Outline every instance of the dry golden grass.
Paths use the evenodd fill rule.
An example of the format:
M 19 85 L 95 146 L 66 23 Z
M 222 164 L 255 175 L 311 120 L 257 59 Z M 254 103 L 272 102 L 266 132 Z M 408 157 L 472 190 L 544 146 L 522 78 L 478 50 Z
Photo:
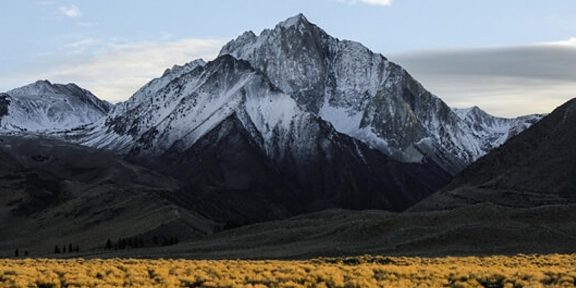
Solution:
M 520 255 L 516 256 L 424 258 L 408 257 L 361 257 L 338 259 L 320 259 L 304 261 L 248 261 L 226 260 L 218 261 L 113 259 L 107 260 L 50 260 L 46 259 L 0 260 L 0 287 L 204 287 L 576 287 L 576 254 L 573 255 Z

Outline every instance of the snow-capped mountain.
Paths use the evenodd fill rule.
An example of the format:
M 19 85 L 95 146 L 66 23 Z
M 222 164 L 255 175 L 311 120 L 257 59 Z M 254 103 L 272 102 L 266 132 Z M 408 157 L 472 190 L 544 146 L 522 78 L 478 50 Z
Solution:
M 168 70 L 159 78 L 153 80 L 139 90 L 128 100 L 115 106 L 107 117 L 85 128 L 68 134 L 69 139 L 94 147 L 113 150 L 131 159 L 159 169 L 189 183 L 223 214 L 235 211 L 242 215 L 266 214 L 262 219 L 333 207 L 366 209 L 371 208 L 402 210 L 441 186 L 455 173 L 499 144 L 503 135 L 491 137 L 506 125 L 508 134 L 530 125 L 532 120 L 518 120 L 518 124 L 505 124 L 486 113 L 478 124 L 472 113 L 455 112 L 440 99 L 427 91 L 402 68 L 355 42 L 338 40 L 307 21 L 303 15 L 297 15 L 260 34 L 248 32 L 224 46 L 218 58 L 208 63 L 198 60 Z M 257 210 L 264 205 L 271 208 L 265 211 Z
M 273 29 L 264 31 L 258 36 L 248 31 L 223 47 L 219 55 L 230 55 L 247 61 L 255 68 L 267 75 L 273 84 L 296 100 L 304 110 L 318 115 L 330 123 L 339 131 L 360 140 L 401 161 L 421 162 L 427 159 L 435 162 L 448 171 L 455 173 L 492 149 L 494 145 L 486 144 L 483 133 L 475 133 L 474 123 L 463 120 L 440 99 L 426 90 L 401 67 L 379 54 L 374 53 L 359 43 L 334 38 L 299 14 L 279 24 Z
M 271 210 L 259 219 L 279 218 L 303 212 L 336 207 L 363 209 L 375 208 L 401 211 L 446 183 L 450 176 L 436 166 L 405 164 L 391 159 L 363 143 L 337 131 L 321 117 L 304 109 L 290 96 L 271 83 L 267 76 L 254 68 L 247 62 L 225 54 L 212 62 L 195 61 L 177 69 L 168 70 L 162 77 L 152 80 L 127 101 L 116 105 L 106 118 L 71 137 L 83 144 L 99 148 L 115 150 L 138 162 L 147 164 L 186 181 L 205 183 L 202 189 L 217 189 L 220 195 L 216 201 L 221 201 L 225 191 L 246 191 L 239 200 L 224 205 L 232 205 L 231 211 L 260 207 L 263 200 Z M 239 192 L 229 197 L 238 197 Z
M 0 132 L 20 132 L 24 131 L 37 132 L 53 132 L 73 128 L 82 125 L 91 124 L 104 117 L 112 107 L 110 103 L 100 100 L 90 92 L 73 84 L 53 84 L 44 80 L 0 94 Z
M 476 106 L 469 108 L 453 108 L 453 111 L 470 127 L 472 132 L 480 141 L 482 150 L 489 151 L 504 144 L 509 139 L 517 135 L 542 119 L 546 115 L 537 114 L 522 116 L 515 118 L 507 118 L 497 117 L 489 114 L 478 107 Z

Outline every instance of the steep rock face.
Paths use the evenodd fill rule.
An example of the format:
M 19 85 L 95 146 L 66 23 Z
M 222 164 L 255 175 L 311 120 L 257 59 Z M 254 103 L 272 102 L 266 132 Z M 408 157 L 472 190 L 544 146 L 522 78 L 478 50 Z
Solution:
M 246 60 L 269 77 L 272 83 L 291 96 L 307 111 L 317 114 L 330 123 L 339 131 L 362 141 L 402 161 L 419 162 L 426 158 L 454 174 L 493 148 L 483 144 L 484 138 L 473 133 L 469 123 L 460 118 L 441 100 L 427 91 L 402 68 L 379 54 L 374 53 L 359 43 L 334 38 L 299 14 L 281 23 L 271 30 L 265 30 L 258 36 L 248 31 L 222 48 L 220 55 L 229 55 Z
M 446 209 L 486 202 L 500 205 L 516 207 L 531 207 L 545 205 L 575 203 L 576 199 L 576 132 L 574 125 L 576 121 L 576 100 L 572 99 L 522 133 L 512 138 L 503 145 L 480 159 L 462 172 L 445 188 L 419 203 L 412 209 L 416 211 Z
M 79 126 L 92 123 L 104 117 L 112 107 L 110 103 L 100 100 L 90 92 L 73 84 L 64 85 L 60 84 L 53 84 L 47 81 L 37 81 L 35 83 L 0 94 L 0 132 L 20 132 L 24 131 L 39 132 L 46 132 L 70 129 Z
M 202 211 L 227 211 L 212 217 L 225 220 L 232 219 L 249 222 L 265 219 L 272 219 L 325 208 L 340 207 L 359 209 L 376 208 L 400 211 L 442 186 L 450 176 L 433 164 L 404 164 L 391 159 L 361 142 L 338 132 L 319 116 L 306 111 L 291 97 L 273 85 L 265 75 L 251 67 L 248 62 L 224 55 L 211 62 L 193 64 L 184 72 L 174 76 L 170 72 L 146 85 L 129 100 L 115 107 L 107 118 L 74 136 L 82 143 L 95 147 L 115 150 L 134 160 L 160 169 L 187 181 L 194 191 L 205 191 L 190 202 L 205 203 L 191 207 Z M 179 197 L 189 197 L 189 192 L 183 191 Z M 260 211 L 263 202 L 271 208 Z M 218 207 L 208 210 L 200 206 Z

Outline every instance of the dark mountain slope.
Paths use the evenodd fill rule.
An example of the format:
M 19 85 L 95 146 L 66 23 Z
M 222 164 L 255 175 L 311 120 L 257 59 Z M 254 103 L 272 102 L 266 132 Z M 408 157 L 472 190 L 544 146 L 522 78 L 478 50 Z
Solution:
M 53 251 L 53 246 L 71 243 L 78 244 L 84 249 L 102 247 L 107 240 L 146 234 L 150 243 L 152 235 L 176 237 L 188 239 L 202 236 L 215 230 L 218 225 L 189 210 L 183 208 L 175 201 L 170 201 L 168 196 L 180 187 L 180 183 L 175 180 L 119 160 L 113 154 L 63 142 L 58 140 L 31 136 L 2 136 L 0 140 L 0 240 L 0 250 L 10 251 L 16 247 L 27 250 L 36 255 Z
M 197 241 L 191 241 L 167 248 L 149 249 L 145 252 L 148 257 L 180 257 L 204 259 L 208 258 L 227 259 L 245 258 L 249 259 L 300 258 L 310 258 L 322 256 L 378 255 L 425 256 L 500 255 L 523 253 L 574 253 L 576 246 L 576 224 L 572 219 L 576 219 L 576 206 L 572 205 L 548 206 L 535 208 L 514 208 L 502 209 L 502 207 L 489 204 L 481 204 L 445 211 L 437 211 L 421 213 L 393 213 L 382 211 L 361 211 L 329 210 L 300 216 L 284 220 L 256 224 L 214 234 Z M 120 251 L 112 253 L 85 254 L 89 257 L 126 257 L 137 256 L 138 251 Z
M 270 158 L 256 143 L 237 115 L 233 114 L 188 149 L 181 151 L 168 150 L 162 157 L 154 158 L 153 166 L 177 178 L 191 183 L 192 191 L 198 191 L 199 197 L 191 208 L 195 211 L 201 211 L 211 219 L 239 224 L 284 218 L 302 213 L 332 208 L 363 209 L 382 209 L 394 211 L 402 211 L 445 183 L 449 176 L 439 168 L 420 164 L 406 164 L 394 160 L 345 135 L 335 132 L 332 127 L 322 122 L 311 122 L 307 128 L 320 130 L 312 134 L 318 139 L 308 139 L 314 145 L 306 148 L 309 156 L 304 159 L 299 159 L 289 153 L 283 158 Z M 183 194 L 191 194 L 184 189 Z
M 479 160 L 461 173 L 446 187 L 418 204 L 411 210 L 431 210 L 451 208 L 483 202 L 488 202 L 504 206 L 519 207 L 530 207 L 553 204 L 566 204 L 576 202 L 576 100 L 573 99 L 558 108 L 539 122 L 524 132 L 511 139 L 503 145 Z

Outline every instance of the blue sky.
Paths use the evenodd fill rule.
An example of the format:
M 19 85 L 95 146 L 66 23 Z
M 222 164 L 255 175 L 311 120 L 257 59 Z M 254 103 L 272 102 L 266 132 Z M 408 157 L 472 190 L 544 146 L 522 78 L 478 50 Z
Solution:
M 451 105 L 459 107 L 477 105 L 494 114 L 506 116 L 548 111 L 576 94 L 576 0 L 539 1 L 535 0 L 478 1 L 446 0 L 169 0 L 163 1 L 131 0 L 6 0 L 0 3 L 0 31 L 2 38 L 0 49 L 0 92 L 41 79 L 62 83 L 74 82 L 94 92 L 97 96 L 114 102 L 127 99 L 136 89 L 174 64 L 182 64 L 200 57 L 208 60 L 214 57 L 225 42 L 248 30 L 258 32 L 300 12 L 305 14 L 308 19 L 338 38 L 355 40 L 401 64 L 428 88 Z

